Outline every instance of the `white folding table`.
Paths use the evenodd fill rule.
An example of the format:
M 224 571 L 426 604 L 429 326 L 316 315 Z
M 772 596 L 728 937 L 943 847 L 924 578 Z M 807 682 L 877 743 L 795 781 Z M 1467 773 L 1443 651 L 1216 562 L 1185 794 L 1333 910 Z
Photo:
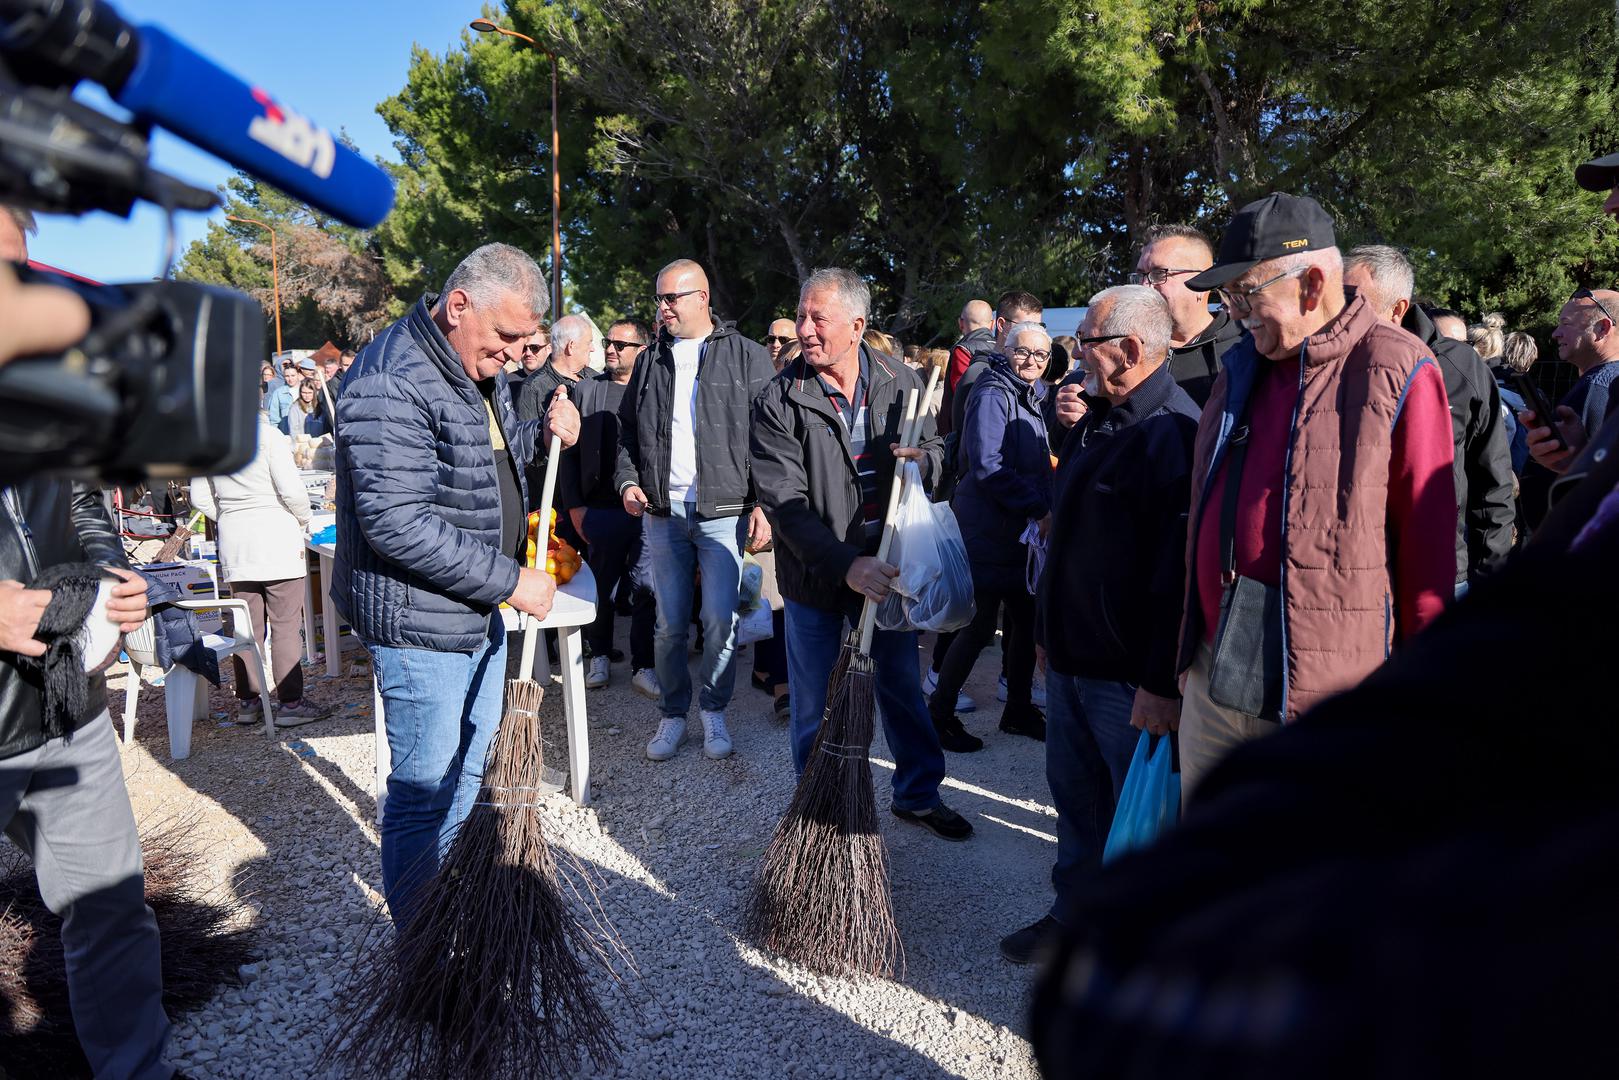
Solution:
M 596 610 L 596 583 L 588 565 L 582 565 L 577 574 L 566 584 L 559 587 L 551 610 L 539 628 L 558 630 L 564 712 L 568 743 L 570 787 L 574 801 L 582 805 L 590 802 L 588 734 L 582 628 L 594 621 Z M 391 769 L 391 753 L 386 736 L 384 706 L 373 675 L 373 706 L 375 726 L 376 764 L 375 792 L 379 822 L 382 816 L 388 775 Z M 528 676 L 546 684 L 551 676 L 544 646 L 535 649 L 534 669 Z M 501 611 L 508 635 L 519 631 L 520 612 L 504 606 Z

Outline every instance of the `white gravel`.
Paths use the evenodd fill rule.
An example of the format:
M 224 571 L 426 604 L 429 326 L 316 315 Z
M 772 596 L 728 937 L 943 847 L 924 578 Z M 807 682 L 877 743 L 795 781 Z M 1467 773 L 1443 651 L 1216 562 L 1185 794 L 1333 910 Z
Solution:
M 629 689 L 627 666 L 614 664 L 612 687 L 588 694 L 596 803 L 582 808 L 557 795 L 545 811 L 552 837 L 590 868 L 603 888 L 602 905 L 635 962 L 621 983 L 602 978 L 604 1000 L 625 1048 L 616 1069 L 585 1068 L 580 1075 L 611 1077 L 1031 1077 L 1037 1074 L 1025 1035 L 1032 970 L 1007 964 L 997 953 L 998 937 L 1039 917 L 1050 903 L 1049 870 L 1056 846 L 1041 744 L 996 731 L 998 652 L 987 650 L 968 688 L 981 706 L 965 723 L 988 744 L 976 755 L 949 755 L 945 799 L 978 830 L 969 843 L 950 844 L 887 814 L 891 758 L 878 730 L 876 781 L 908 966 L 896 982 L 826 978 L 783 963 L 738 940 L 737 926 L 758 858 L 791 795 L 793 780 L 784 727 L 771 718 L 770 699 L 747 684 L 750 652 L 743 652 L 730 723 L 737 753 L 720 763 L 703 757 L 698 726 L 674 761 L 653 764 L 643 757 L 657 709 Z M 311 697 L 339 705 L 337 717 L 267 742 L 260 729 L 223 725 L 218 715 L 197 724 L 189 760 L 169 760 L 161 689 L 143 688 L 136 744 L 122 751 L 137 818 L 198 811 L 206 876 L 249 897 L 257 918 L 261 959 L 243 971 L 246 981 L 190 1014 L 174 1017 L 176 1063 L 194 1077 L 308 1077 L 334 1023 L 333 999 L 380 906 L 380 870 L 371 786 L 374 754 L 368 671 L 358 663 L 344 679 L 311 678 Z M 566 764 L 558 689 L 544 702 L 550 762 Z M 114 673 L 112 700 L 121 713 L 123 674 Z M 216 712 L 232 702 L 228 686 L 211 697 Z

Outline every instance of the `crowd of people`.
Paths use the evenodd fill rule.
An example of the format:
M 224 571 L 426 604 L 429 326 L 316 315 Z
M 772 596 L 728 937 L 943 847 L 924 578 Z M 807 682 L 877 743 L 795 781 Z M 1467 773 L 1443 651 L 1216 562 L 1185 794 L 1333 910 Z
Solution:
M 969 838 L 973 827 L 939 798 L 947 754 L 980 750 L 965 684 L 986 648 L 1000 635 L 1000 733 L 1043 741 L 1059 836 L 1051 911 L 1003 940 L 1003 953 L 1026 963 L 1055 931 L 1072 888 L 1096 869 L 1139 733 L 1175 734 L 1185 797 L 1224 755 L 1359 681 L 1521 545 L 1540 515 L 1533 472 L 1552 477 L 1563 460 L 1533 447 L 1535 417 L 1513 386 L 1535 363 L 1534 340 L 1487 312 L 1470 328 L 1458 313 L 1420 301 L 1412 262 L 1391 245 L 1341 249 L 1331 217 L 1311 198 L 1276 193 L 1238 210 L 1217 244 L 1191 225 L 1148 230 L 1129 280 L 1090 297 L 1077 339 L 1052 336 L 1039 298 L 1021 289 L 963 303 L 951 349 L 909 348 L 871 325 L 870 288 L 848 270 L 820 270 L 803 282 L 797 312 L 770 321 L 758 344 L 714 312 L 704 267 L 679 259 L 654 275 L 653 322 L 614 321 L 604 336 L 580 313 L 547 324 L 544 275 L 525 253 L 500 243 L 478 248 L 444 285 L 359 355 L 338 406 L 338 601 L 376 660 L 396 763 L 383 839 L 390 901 L 408 907 L 406 869 L 465 814 L 497 716 L 504 643 L 494 603 L 544 614 L 555 584 L 522 564 L 522 515 L 535 507 L 550 436 L 560 436 L 559 530 L 585 551 L 599 590 L 598 616 L 588 635 L 588 686 L 610 683 L 616 616 L 630 615 L 629 670 L 635 689 L 655 702 L 645 756 L 666 762 L 686 744 L 694 699 L 706 757 L 729 756 L 743 568 L 758 560 L 772 582 L 774 637 L 753 647 L 753 684 L 772 695 L 801 770 L 821 720 L 827 675 L 863 599 L 886 596 L 898 570 L 874 557 L 897 458 L 915 458 L 932 496 L 953 506 L 971 569 L 976 616 L 922 653 L 916 633 L 878 631 L 873 646 L 881 715 L 895 761 L 892 812 L 950 841 Z M 1581 291 L 1568 301 L 1555 340 L 1581 378 L 1563 398 L 1571 424 L 1600 426 L 1619 344 L 1608 310 L 1619 294 Z M 942 376 L 915 447 L 895 448 L 905 396 L 933 368 Z M 468 718 L 457 731 L 392 720 L 432 710 Z M 588 366 L 599 337 L 605 370 Z M 391 659 L 437 651 L 432 663 Z
M 897 462 L 914 461 L 932 498 L 954 508 L 971 572 L 976 615 L 925 651 L 916 631 L 877 630 L 871 647 L 879 712 L 895 764 L 891 813 L 950 842 L 970 839 L 974 827 L 940 798 L 948 755 L 980 750 L 965 682 L 999 634 L 1002 735 L 1042 740 L 1058 835 L 1051 910 L 1001 940 L 1006 958 L 1029 963 L 1057 936 L 1076 890 L 1095 873 L 1138 739 L 1174 735 L 1184 801 L 1237 746 L 1268 736 L 1364 679 L 1525 545 L 1560 499 L 1583 515 L 1573 549 L 1619 513 L 1619 495 L 1604 487 L 1618 437 L 1619 291 L 1579 288 L 1560 309 L 1552 341 L 1578 377 L 1545 417 L 1534 339 L 1487 311 L 1472 325 L 1458 312 L 1421 301 L 1413 263 L 1392 245 L 1341 248 L 1332 218 L 1313 199 L 1276 192 L 1236 210 L 1217 243 L 1189 224 L 1147 230 L 1130 280 L 1090 296 L 1077 337 L 1052 336 L 1039 298 L 1021 289 L 964 301 L 950 350 L 906 346 L 872 326 L 871 289 L 851 270 L 821 268 L 802 281 L 796 312 L 772 320 L 757 343 L 715 312 L 704 267 L 680 258 L 655 273 L 652 319 L 597 324 L 578 312 L 547 322 L 547 279 L 529 255 L 502 242 L 484 245 L 356 355 L 334 351 L 263 366 L 258 455 L 235 475 L 196 480 L 192 502 L 219 525 L 221 571 L 269 644 L 269 671 L 236 670 L 242 720 L 259 723 L 259 679 L 273 681 L 283 727 L 326 715 L 304 696 L 297 648 L 309 500 L 291 463 L 291 438 L 325 438 L 335 447 L 337 543 L 332 597 L 371 657 L 393 761 L 381 834 L 384 892 L 398 924 L 477 795 L 509 665 L 500 604 L 543 618 L 559 586 L 524 553 L 550 446 L 557 446 L 559 530 L 586 552 L 599 596 L 587 643 L 589 688 L 610 685 L 617 616 L 628 615 L 630 683 L 654 704 L 645 756 L 661 763 L 681 753 L 695 697 L 704 756 L 730 756 L 739 606 L 750 561 L 767 577 L 773 636 L 754 645 L 752 683 L 771 696 L 795 767 L 802 772 L 825 711 L 828 675 L 863 603 L 887 596 L 900 570 L 876 555 Z M 130 1075 L 161 1075 L 162 1007 L 147 993 L 112 1022 L 97 1012 L 91 982 L 120 987 L 155 965 L 151 913 L 140 904 L 138 848 L 126 798 L 79 805 L 99 815 L 115 855 L 86 876 L 107 899 L 65 930 L 76 1017 L 91 1058 Z M 80 551 L 119 573 L 107 617 L 131 630 L 147 613 L 94 490 L 45 480 L 7 489 L 4 513 L 21 521 L 8 572 Z M 96 775 L 118 767 L 108 722 L 69 742 L 22 721 L 39 695 L 7 668 L 0 724 L 8 766 L 8 834 L 31 852 L 80 812 L 30 813 L 56 797 L 27 783 L 46 764 Z M 0 647 L 25 657 L 49 596 L 4 581 Z M 1619 154 L 1581 166 L 1578 179 L 1619 213 Z M 941 378 L 912 445 L 899 445 L 907 398 L 933 369 Z M 27 216 L 0 213 L 0 255 L 26 257 Z M 39 872 L 48 903 L 84 903 L 45 863 Z M 103 697 L 92 694 L 71 730 L 106 719 Z

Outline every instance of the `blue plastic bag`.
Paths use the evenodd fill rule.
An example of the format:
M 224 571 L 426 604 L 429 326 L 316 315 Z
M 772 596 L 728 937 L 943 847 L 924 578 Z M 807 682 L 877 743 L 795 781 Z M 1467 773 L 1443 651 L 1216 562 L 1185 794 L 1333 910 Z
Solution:
M 1172 767 L 1173 752 L 1169 735 L 1155 737 L 1143 730 L 1138 741 L 1120 796 L 1103 854 L 1103 863 L 1109 862 L 1124 852 L 1147 845 L 1177 820 L 1180 800 L 1180 776 Z

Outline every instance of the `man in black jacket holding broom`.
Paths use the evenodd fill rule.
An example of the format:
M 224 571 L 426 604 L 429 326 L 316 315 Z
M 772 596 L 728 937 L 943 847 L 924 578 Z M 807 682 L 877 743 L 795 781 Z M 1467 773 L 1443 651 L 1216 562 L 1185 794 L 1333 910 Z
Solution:
M 860 343 L 869 317 L 870 289 L 856 274 L 842 269 L 820 269 L 802 283 L 796 328 L 803 351 L 754 399 L 751 444 L 754 475 L 761 502 L 776 537 L 778 583 L 784 598 L 791 699 L 790 735 L 795 768 L 804 772 L 827 701 L 827 676 L 836 663 L 849 626 L 857 622 L 863 601 L 885 597 L 898 570 L 875 558 L 896 457 L 918 460 L 925 479 L 932 480 L 942 463 L 942 444 L 931 418 L 923 419 L 916 448 L 893 448 L 902 427 L 907 392 L 923 388 L 915 373 L 868 350 Z M 942 804 L 937 790 L 945 772 L 943 755 L 921 692 L 916 633 L 877 630 L 872 639 L 876 694 L 889 747 L 895 756 L 892 813 L 949 840 L 964 840 L 972 834 L 971 824 Z

